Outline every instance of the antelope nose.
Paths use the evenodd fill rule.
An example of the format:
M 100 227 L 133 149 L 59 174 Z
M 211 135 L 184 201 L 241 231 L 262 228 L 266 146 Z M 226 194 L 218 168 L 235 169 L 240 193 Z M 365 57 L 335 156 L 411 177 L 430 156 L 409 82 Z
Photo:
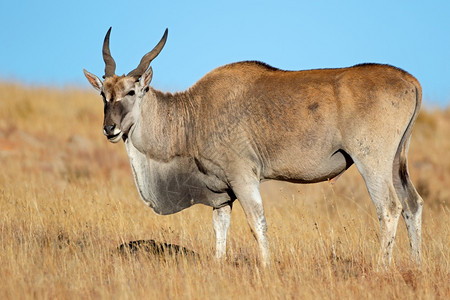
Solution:
M 116 126 L 115 124 L 111 125 L 108 125 L 104 126 L 103 131 L 103 132 L 105 136 L 109 136 L 113 135 L 114 131 L 114 130 Z

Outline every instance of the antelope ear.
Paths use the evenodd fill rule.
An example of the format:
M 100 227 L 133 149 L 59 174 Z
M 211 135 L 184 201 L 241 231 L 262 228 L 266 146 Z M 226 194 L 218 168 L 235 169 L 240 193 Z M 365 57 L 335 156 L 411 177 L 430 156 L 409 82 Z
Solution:
M 151 67 L 149 67 L 149 68 L 141 77 L 140 82 L 140 86 L 143 90 L 150 86 L 151 79 L 152 81 L 153 72 Z
M 89 82 L 96 90 L 100 92 L 101 91 L 103 86 L 103 82 L 95 75 L 89 72 L 84 69 L 83 70 L 85 76 Z

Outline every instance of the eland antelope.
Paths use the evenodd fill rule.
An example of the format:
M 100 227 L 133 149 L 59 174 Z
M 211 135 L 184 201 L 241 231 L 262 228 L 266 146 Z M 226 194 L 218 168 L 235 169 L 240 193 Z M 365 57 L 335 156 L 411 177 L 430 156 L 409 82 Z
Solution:
M 233 202 L 238 199 L 259 246 L 262 264 L 268 264 L 270 257 L 266 235 L 267 227 L 259 189 L 261 181 L 273 179 L 301 183 L 312 183 L 335 179 L 354 163 L 364 179 L 377 213 L 381 228 L 379 262 L 387 267 L 391 260 L 399 216 L 403 216 L 407 227 L 413 259 L 420 264 L 422 199 L 408 176 L 407 155 L 412 128 L 421 106 L 421 85 L 412 75 L 391 65 L 363 64 L 345 68 L 296 71 L 284 71 L 256 61 L 248 61 L 229 64 L 213 70 L 184 92 L 165 93 L 151 87 L 152 74 L 151 61 L 160 53 L 167 39 L 167 28 L 159 43 L 142 58 L 137 68 L 122 76 L 115 75 L 115 62 L 109 50 L 110 27 L 105 37 L 103 45 L 103 57 L 105 64 L 104 80 L 84 70 L 86 78 L 101 95 L 104 103 L 103 133 L 112 144 L 124 140 L 137 188 L 143 201 L 158 214 L 172 214 L 198 203 L 213 207 L 213 226 L 216 236 L 216 257 L 224 257 L 226 253 L 226 239 Z

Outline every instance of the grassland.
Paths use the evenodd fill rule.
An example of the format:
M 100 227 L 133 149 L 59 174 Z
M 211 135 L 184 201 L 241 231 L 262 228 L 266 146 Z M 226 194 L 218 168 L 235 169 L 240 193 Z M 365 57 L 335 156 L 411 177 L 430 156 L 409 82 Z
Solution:
M 102 134 L 102 102 L 97 94 L 77 89 L 25 88 L 15 84 L 1 83 L 0 91 L 0 299 L 56 298 L 61 299 L 137 298 L 160 299 L 226 299 L 230 298 L 271 299 L 450 299 L 450 110 L 423 110 L 415 127 L 410 149 L 409 162 L 412 179 L 425 201 L 423 220 L 423 266 L 419 269 L 410 264 L 406 231 L 403 220 L 399 226 L 392 269 L 388 273 L 375 270 L 379 227 L 374 209 L 361 178 L 354 166 L 334 184 L 297 185 L 273 182 L 263 183 L 262 190 L 269 228 L 268 237 L 273 255 L 271 268 L 264 269 L 257 262 L 257 248 L 239 204 L 234 205 L 229 235 L 227 262 L 214 261 L 214 235 L 211 223 L 211 207 L 195 206 L 172 216 L 158 216 L 142 203 L 135 188 L 124 146 L 108 143 Z M 122 243 L 142 239 L 181 245 L 196 252 L 200 257 L 196 259 L 184 256 L 125 255 L 119 254 L 115 249 Z

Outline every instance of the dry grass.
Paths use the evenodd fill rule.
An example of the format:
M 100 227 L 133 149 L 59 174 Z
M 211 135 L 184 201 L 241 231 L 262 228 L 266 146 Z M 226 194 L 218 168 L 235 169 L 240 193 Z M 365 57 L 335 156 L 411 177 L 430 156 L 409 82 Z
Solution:
M 425 200 L 423 227 L 423 265 L 420 270 L 410 265 L 407 236 L 403 220 L 399 227 L 392 270 L 388 273 L 375 271 L 379 227 L 375 212 L 360 176 L 353 167 L 335 184 L 296 185 L 270 182 L 263 184 L 262 190 L 269 227 L 269 240 L 273 254 L 272 268 L 262 269 L 257 262 L 257 248 L 238 203 L 234 207 L 226 262 L 218 263 L 213 259 L 214 241 L 210 207 L 197 206 L 171 216 L 157 216 L 140 201 L 132 179 L 124 146 L 109 144 L 101 133 L 102 104 L 98 95 L 80 90 L 61 91 L 36 88 L 23 88 L 17 85 L 2 83 L 0 87 L 0 233 L 0 299 L 57 298 L 150 298 L 225 299 L 229 298 L 268 299 L 304 298 L 342 299 L 355 298 L 450 299 L 449 207 L 450 189 L 450 110 L 423 111 L 415 128 L 410 153 L 410 167 L 413 180 Z M 121 255 L 115 249 L 123 242 L 148 239 L 181 245 L 198 253 L 198 260 L 183 256 Z

